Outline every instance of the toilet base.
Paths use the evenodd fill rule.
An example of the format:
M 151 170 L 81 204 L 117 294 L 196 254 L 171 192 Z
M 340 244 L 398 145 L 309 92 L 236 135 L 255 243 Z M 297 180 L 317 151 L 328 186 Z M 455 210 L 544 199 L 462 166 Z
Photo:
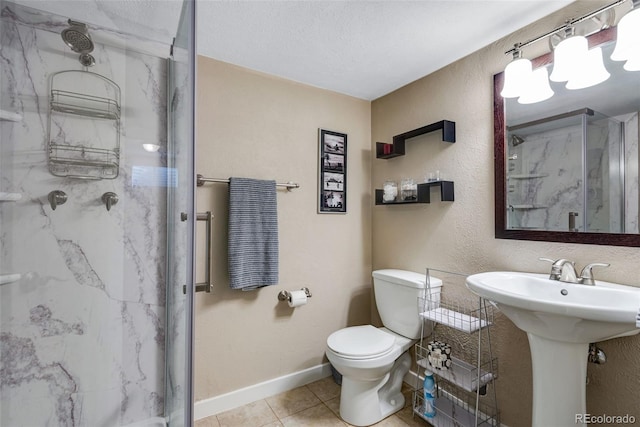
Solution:
M 343 376 L 341 390 L 340 415 L 343 420 L 352 425 L 360 427 L 369 426 L 374 424 L 400 410 L 404 407 L 405 399 L 401 392 L 402 384 L 405 375 L 410 368 L 411 360 L 408 350 L 395 361 L 390 373 L 378 380 L 372 381 L 359 381 Z

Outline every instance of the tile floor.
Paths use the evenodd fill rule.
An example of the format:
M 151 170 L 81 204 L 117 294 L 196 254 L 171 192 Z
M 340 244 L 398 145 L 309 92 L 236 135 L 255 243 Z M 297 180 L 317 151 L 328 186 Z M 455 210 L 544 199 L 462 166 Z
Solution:
M 333 380 L 331 376 L 301 387 L 228 411 L 196 421 L 195 427 L 342 427 L 350 425 L 341 420 L 339 414 L 340 388 Z M 402 390 L 406 400 L 404 409 L 374 425 L 380 427 L 424 427 L 430 425 L 418 417 L 414 417 L 411 406 L 412 389 L 405 383 Z

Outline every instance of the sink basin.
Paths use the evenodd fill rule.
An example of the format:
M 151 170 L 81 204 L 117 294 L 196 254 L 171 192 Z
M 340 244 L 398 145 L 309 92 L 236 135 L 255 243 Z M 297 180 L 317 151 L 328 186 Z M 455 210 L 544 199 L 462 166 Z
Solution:
M 593 286 L 583 285 L 550 280 L 546 274 L 511 272 L 489 272 L 468 276 L 467 285 L 472 292 L 487 299 L 508 317 L 521 329 L 549 339 L 575 343 L 590 343 L 639 333 L 640 329 L 636 328 L 635 319 L 640 307 L 640 288 L 599 281 Z
M 582 415 L 586 413 L 586 373 L 589 343 L 640 333 L 636 325 L 636 316 L 640 307 L 640 288 L 622 285 L 596 280 L 596 286 L 567 283 L 551 280 L 544 274 L 513 272 L 488 272 L 468 276 L 466 282 L 467 286 L 472 292 L 489 301 L 508 317 L 516 326 L 527 333 L 532 357 L 533 384 L 532 425 L 541 427 L 554 426 L 585 426 Z

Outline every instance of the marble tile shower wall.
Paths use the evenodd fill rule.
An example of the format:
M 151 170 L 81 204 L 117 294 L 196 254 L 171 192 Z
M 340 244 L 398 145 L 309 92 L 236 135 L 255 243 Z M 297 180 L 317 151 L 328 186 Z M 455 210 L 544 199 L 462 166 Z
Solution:
M 510 155 L 517 154 L 517 159 L 508 161 L 515 168 L 510 173 L 509 189 L 508 198 L 510 204 L 516 207 L 511 213 L 512 224 L 517 228 L 542 228 L 550 230 L 567 230 L 566 212 L 571 211 L 582 212 L 582 174 L 580 166 L 582 160 L 581 155 L 582 133 L 580 125 L 568 128 L 543 132 L 527 136 L 524 142 L 510 151 Z M 529 174 L 540 177 L 528 178 Z
M 568 211 L 579 212 L 576 223 L 579 228 L 583 223 L 583 179 L 581 170 L 582 154 L 582 126 L 573 126 L 526 136 L 525 142 L 510 150 L 510 155 L 517 154 L 517 160 L 509 160 L 510 176 L 508 194 L 509 204 L 515 207 L 509 214 L 510 226 L 517 228 L 567 231 L 568 227 Z M 590 193 L 588 200 L 589 217 L 587 226 L 592 231 L 611 229 L 617 232 L 622 230 L 620 207 L 610 202 L 623 189 L 612 182 L 608 186 L 603 179 L 609 172 L 610 163 L 606 159 L 613 160 L 619 157 L 612 144 L 606 144 L 609 128 L 603 126 L 590 128 L 587 155 L 590 168 L 588 172 Z M 625 182 L 624 233 L 638 233 L 638 209 L 639 201 L 638 166 L 639 160 L 638 143 L 638 112 L 616 118 L 625 123 Z
M 49 77 L 57 71 L 82 69 L 75 54 L 64 45 L 57 27 L 53 33 L 44 16 L 36 27 L 19 22 L 5 6 L 0 27 L 1 109 L 23 115 L 21 122 L 0 121 L 0 191 L 22 194 L 20 201 L 0 203 L 0 274 L 20 273 L 20 280 L 0 285 L 0 426 L 111 426 L 124 425 L 163 414 L 165 320 L 166 187 L 158 186 L 153 174 L 167 164 L 164 154 L 143 151 L 142 142 L 166 145 L 165 60 L 98 43 L 93 53 L 97 62 L 91 70 L 116 82 L 122 88 L 121 152 L 119 176 L 116 180 L 83 180 L 55 177 L 48 172 L 46 145 L 47 138 Z M 69 200 L 53 211 L 46 198 L 51 190 L 65 191 Z M 119 203 L 108 212 L 100 196 L 110 190 L 119 196 Z

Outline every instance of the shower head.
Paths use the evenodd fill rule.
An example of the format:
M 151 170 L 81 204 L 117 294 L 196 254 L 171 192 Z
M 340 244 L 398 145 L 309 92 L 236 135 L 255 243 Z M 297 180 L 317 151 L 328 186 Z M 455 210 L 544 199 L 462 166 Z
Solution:
M 66 45 L 75 52 L 82 54 L 87 54 L 93 51 L 94 45 L 92 40 L 88 32 L 88 28 L 86 24 L 68 19 L 69 27 L 61 31 L 61 36 Z
M 525 139 L 517 135 L 513 134 L 511 136 L 511 144 L 514 148 L 515 147 L 525 142 Z

